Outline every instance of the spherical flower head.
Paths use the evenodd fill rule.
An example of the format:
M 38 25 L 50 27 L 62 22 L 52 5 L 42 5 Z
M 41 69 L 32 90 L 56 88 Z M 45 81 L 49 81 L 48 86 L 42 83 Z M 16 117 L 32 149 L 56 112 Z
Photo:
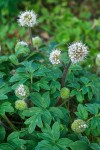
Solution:
M 35 47 L 39 47 L 41 45 L 42 41 L 40 37 L 38 36 L 32 38 L 33 46 Z
M 81 61 L 87 56 L 88 52 L 87 48 L 88 49 L 82 42 L 76 42 L 72 44 L 68 47 L 68 54 L 71 60 L 71 62 L 75 64 L 76 63 Z
M 97 66 L 100 66 L 100 54 L 97 54 L 96 59 L 95 61 Z
M 50 54 L 50 55 L 49 59 L 52 64 L 56 64 L 56 65 L 60 63 L 60 59 L 61 51 L 57 49 L 54 49 Z
M 27 104 L 26 103 L 24 100 L 17 100 L 15 103 L 15 108 L 18 110 L 23 110 L 27 108 Z
M 33 27 L 37 22 L 36 18 L 37 20 L 37 16 L 34 11 L 30 10 L 32 11 L 26 11 L 21 13 L 19 16 L 18 23 L 19 21 L 20 26 L 31 27 Z
M 87 127 L 88 129 L 88 126 L 85 121 L 81 120 L 82 119 L 78 119 L 74 121 L 71 126 L 72 130 L 76 133 L 81 133 L 85 131 L 86 129 Z
M 29 90 L 27 86 L 22 84 L 21 84 L 16 88 L 15 93 L 18 98 L 23 99 L 27 98 L 29 95 Z
M 62 99 L 66 99 L 69 98 L 70 92 L 70 90 L 68 88 L 64 87 L 60 90 L 60 95 Z
M 27 43 L 23 41 L 18 41 L 20 42 L 17 42 L 16 46 L 28 46 L 28 44 Z

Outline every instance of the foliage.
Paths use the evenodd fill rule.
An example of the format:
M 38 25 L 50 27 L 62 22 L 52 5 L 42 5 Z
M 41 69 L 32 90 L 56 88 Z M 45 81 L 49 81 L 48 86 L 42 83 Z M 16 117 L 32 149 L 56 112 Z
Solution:
M 53 2 L 49 0 L 43 3 L 42 0 L 34 2 L 34 8 L 39 11 L 39 6 L 44 5 L 40 12 L 41 16 L 39 19 L 39 23 L 32 31 L 33 35 L 39 33 L 41 36 L 41 30 L 44 30 L 46 35 L 55 36 L 51 39 L 47 38 L 49 41 L 47 44 L 44 40 L 40 38 L 41 42 L 36 46 L 32 40 L 28 29 L 23 27 L 18 28 L 17 21 L 10 26 L 8 19 L 12 16 L 11 22 L 15 22 L 14 17 L 17 11 L 17 5 L 20 9 L 19 1 L 15 1 L 7 0 L 7 3 L 0 3 L 0 7 L 5 6 L 1 9 L 2 21 L 2 25 L 0 29 L 3 32 L 0 32 L 1 36 L 0 40 L 1 44 L 0 67 L 0 150 L 71 150 L 100 150 L 100 78 L 98 70 L 100 66 L 97 67 L 93 62 L 95 55 L 94 51 L 97 51 L 99 47 L 99 24 L 100 20 L 87 21 L 91 15 L 85 17 L 85 13 L 80 14 L 80 20 L 71 13 L 72 8 L 66 10 L 66 4 L 68 7 L 71 3 L 62 2 L 60 6 L 60 0 Z M 83 40 L 89 48 L 90 54 L 83 62 L 74 64 L 72 62 L 68 67 L 70 60 L 67 50 L 69 46 L 65 44 L 78 40 Z M 60 63 L 56 65 L 52 64 L 49 59 L 50 53 L 56 48 L 61 49 Z M 80 120 L 87 125 L 87 128 L 77 133 L 72 129 L 72 125 L 75 120 Z M 15 40 L 25 39 L 27 46 L 17 46 Z M 31 1 L 27 1 L 21 0 L 21 6 L 32 8 Z M 64 82 L 64 86 L 62 86 L 62 80 L 66 70 L 66 74 Z M 61 6 L 62 6 L 60 17 L 58 16 Z M 91 62 L 93 68 L 89 68 L 89 63 Z M 56 7 L 52 7 L 52 13 L 51 11 L 51 7 L 53 3 Z M 81 125 L 75 124 L 76 127 L 80 128 Z M 12 5 L 14 9 L 11 13 Z M 51 5 L 46 8 L 47 4 Z M 50 9 L 51 15 L 48 14 Z M 83 18 L 85 18 L 83 25 Z M 18 90 L 19 86 L 21 90 Z

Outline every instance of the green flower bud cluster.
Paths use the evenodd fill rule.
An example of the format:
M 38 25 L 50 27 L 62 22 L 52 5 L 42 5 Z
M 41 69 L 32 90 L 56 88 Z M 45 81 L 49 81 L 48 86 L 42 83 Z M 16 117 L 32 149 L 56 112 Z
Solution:
M 60 90 L 60 95 L 62 99 L 66 99 L 69 98 L 70 94 L 70 90 L 68 88 L 64 87 Z
M 27 104 L 26 103 L 24 100 L 17 100 L 15 103 L 15 108 L 18 110 L 23 110 L 27 108 Z
M 33 46 L 35 47 L 39 47 L 41 45 L 42 41 L 40 37 L 37 36 L 32 38 Z
M 71 126 L 72 130 L 76 133 L 81 133 L 85 131 L 88 126 L 85 121 L 81 120 L 82 119 L 78 119 L 74 121 Z

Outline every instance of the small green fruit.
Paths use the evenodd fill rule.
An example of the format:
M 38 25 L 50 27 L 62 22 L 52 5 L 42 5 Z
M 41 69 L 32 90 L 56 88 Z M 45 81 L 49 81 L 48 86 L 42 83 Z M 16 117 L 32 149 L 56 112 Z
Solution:
M 25 101 L 23 100 L 17 100 L 15 103 L 15 108 L 18 110 L 23 110 L 28 107 L 27 106 L 27 105 Z
M 68 88 L 64 87 L 60 90 L 60 95 L 62 99 L 66 99 L 69 98 L 70 92 L 70 90 Z
M 81 133 L 85 131 L 88 126 L 87 126 L 86 122 L 80 119 L 78 119 L 74 121 L 71 126 L 72 130 L 76 133 Z

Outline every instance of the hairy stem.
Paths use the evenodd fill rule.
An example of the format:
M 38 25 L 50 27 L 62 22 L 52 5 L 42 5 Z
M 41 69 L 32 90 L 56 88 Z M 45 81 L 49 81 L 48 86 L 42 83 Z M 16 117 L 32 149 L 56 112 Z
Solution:
M 32 37 L 32 30 L 33 29 L 29 28 L 29 32 L 31 45 L 31 50 L 33 50 L 33 46 Z
M 5 114 L 4 116 L 2 116 L 9 125 L 10 126 L 12 130 L 16 131 L 16 127 L 14 125 Z
M 63 73 L 63 75 L 61 81 L 61 87 L 64 87 L 65 86 L 66 78 L 68 71 L 69 68 L 71 64 L 71 62 L 70 60 L 67 66 L 65 66 Z

